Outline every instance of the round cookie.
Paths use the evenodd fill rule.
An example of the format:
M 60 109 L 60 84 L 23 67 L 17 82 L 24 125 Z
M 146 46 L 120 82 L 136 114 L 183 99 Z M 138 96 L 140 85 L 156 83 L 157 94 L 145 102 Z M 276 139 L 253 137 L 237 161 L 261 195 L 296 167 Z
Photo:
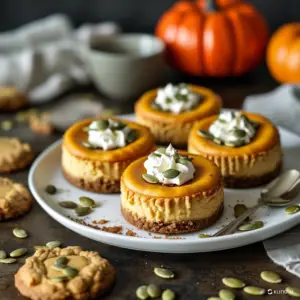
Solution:
M 49 249 L 45 248 L 37 250 L 33 256 L 27 259 L 25 263 L 18 271 L 15 275 L 15 285 L 21 294 L 33 300 L 60 300 L 71 299 L 81 300 L 96 299 L 113 285 L 115 278 L 115 271 L 113 267 L 107 260 L 103 258 L 96 252 L 84 251 L 78 246 L 73 247 Z M 74 268 L 79 272 L 74 274 L 72 278 L 63 278 L 65 271 L 53 267 L 58 258 L 63 256 L 67 258 L 66 263 L 68 267 Z
M 4 86 L 0 86 L 0 110 L 3 111 L 12 111 L 17 110 L 24 107 L 28 105 L 28 100 L 26 96 L 15 88 L 14 87 Z
M 32 205 L 32 197 L 26 187 L 21 184 L 15 183 L 9 179 L 0 177 L 0 220 L 2 220 L 19 217 L 29 211 Z
M 0 137 L 0 173 L 6 173 L 10 172 L 27 167 L 33 159 L 34 155 L 31 148 L 29 144 L 25 144 L 20 142 L 19 138 Z

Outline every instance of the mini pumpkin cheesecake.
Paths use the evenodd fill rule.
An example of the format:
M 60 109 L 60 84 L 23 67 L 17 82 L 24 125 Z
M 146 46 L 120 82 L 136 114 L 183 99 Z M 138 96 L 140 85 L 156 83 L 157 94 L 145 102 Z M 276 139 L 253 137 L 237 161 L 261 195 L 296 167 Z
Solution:
M 150 153 L 154 147 L 154 139 L 149 129 L 136 123 L 128 121 L 115 119 L 88 119 L 75 124 L 67 130 L 64 136 L 62 150 L 62 167 L 65 178 L 72 184 L 78 187 L 89 191 L 101 193 L 115 193 L 120 191 L 120 179 L 123 172 L 130 163 L 135 160 Z
M 242 112 L 224 112 L 222 114 L 210 117 L 198 122 L 192 129 L 189 137 L 188 146 L 189 152 L 201 155 L 214 162 L 221 170 L 224 180 L 225 186 L 233 188 L 246 188 L 258 186 L 266 183 L 277 177 L 280 172 L 282 164 L 282 152 L 279 133 L 276 127 L 267 119 L 258 114 Z
M 186 152 L 179 154 L 170 144 L 167 149 L 163 148 L 159 148 L 146 157 L 141 158 L 130 164 L 123 174 L 121 180 L 121 207 L 124 218 L 130 223 L 138 228 L 158 233 L 173 234 L 192 232 L 208 227 L 217 221 L 222 214 L 224 197 L 222 178 L 219 168 L 214 164 L 208 160 L 200 156 L 194 155 L 187 155 Z
M 171 143 L 175 146 L 181 148 L 186 147 L 189 133 L 195 122 L 209 116 L 214 115 L 219 113 L 222 104 L 221 103 L 220 97 L 207 88 L 192 85 L 180 84 L 176 86 L 169 84 L 166 87 L 149 91 L 142 96 L 135 105 L 135 109 L 137 122 L 150 128 L 158 144 L 167 144 Z

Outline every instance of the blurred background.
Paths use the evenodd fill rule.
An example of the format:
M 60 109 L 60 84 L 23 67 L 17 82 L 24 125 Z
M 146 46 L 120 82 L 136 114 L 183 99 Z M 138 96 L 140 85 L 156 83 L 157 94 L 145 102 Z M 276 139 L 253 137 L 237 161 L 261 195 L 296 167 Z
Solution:
M 157 22 L 159 18 L 176 0 L 152 0 L 150 1 L 142 0 L 53 0 L 49 1 L 45 0 L 1 0 L 0 21 L 0 31 L 9 30 L 34 20 L 42 18 L 54 13 L 63 13 L 68 15 L 76 27 L 86 22 L 91 23 L 105 21 L 114 21 L 119 23 L 125 32 L 146 32 L 153 33 Z M 249 0 L 248 2 L 253 4 L 265 17 L 272 31 L 273 31 L 281 25 L 288 22 L 300 21 L 300 0 Z

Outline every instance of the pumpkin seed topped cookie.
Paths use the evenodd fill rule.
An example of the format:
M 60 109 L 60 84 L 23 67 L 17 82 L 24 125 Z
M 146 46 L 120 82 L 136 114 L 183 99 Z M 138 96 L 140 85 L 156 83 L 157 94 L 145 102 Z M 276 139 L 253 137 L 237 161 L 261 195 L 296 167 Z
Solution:
M 96 252 L 84 251 L 78 246 L 72 247 L 50 249 L 46 248 L 38 249 L 33 256 L 27 259 L 25 263 L 18 271 L 15 276 L 15 285 L 21 294 L 33 300 L 60 300 L 71 299 L 82 300 L 95 299 L 108 290 L 113 285 L 115 278 L 115 271 L 113 267 L 107 260 L 103 258 Z
M 15 88 L 14 87 L 0 86 L 0 111 L 13 111 L 22 108 L 28 104 L 28 100 L 26 96 Z
M 219 113 L 221 106 L 221 102 L 220 97 L 210 90 L 204 87 L 182 84 L 176 85 L 169 84 L 162 88 L 156 89 L 149 91 L 143 95 L 135 105 L 135 110 L 138 122 L 148 127 L 154 136 L 158 144 L 167 144 L 171 143 L 175 146 L 181 148 L 185 148 L 187 143 L 188 135 L 195 122 L 212 115 Z
M 34 155 L 32 150 L 29 144 L 22 143 L 18 138 L 0 137 L 0 174 L 1 172 L 5 173 L 10 172 L 27 167 L 33 159 Z
M 29 211 L 32 205 L 32 197 L 27 188 L 20 184 L 14 182 L 9 179 L 0 177 L 0 220 L 2 220 L 19 217 Z

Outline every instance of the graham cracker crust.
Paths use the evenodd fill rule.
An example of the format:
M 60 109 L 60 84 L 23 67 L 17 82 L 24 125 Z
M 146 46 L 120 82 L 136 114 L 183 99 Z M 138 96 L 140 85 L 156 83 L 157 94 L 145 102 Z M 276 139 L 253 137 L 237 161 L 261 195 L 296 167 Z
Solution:
M 282 163 L 281 163 L 271 172 L 258 177 L 245 177 L 225 176 L 223 177 L 224 185 L 226 188 L 239 188 L 243 189 L 244 188 L 248 188 L 260 186 L 268 183 L 274 179 L 280 174 L 282 167 Z
M 197 221 L 188 221 L 174 222 L 166 224 L 162 222 L 150 222 L 144 219 L 133 216 L 132 213 L 122 208 L 121 209 L 123 216 L 126 220 L 128 222 L 138 228 L 156 233 L 167 234 L 177 234 L 193 232 L 201 230 L 208 227 L 212 225 L 221 217 L 223 210 L 224 206 L 222 205 L 212 216 L 206 219 Z
M 92 182 L 87 180 L 83 178 L 78 178 L 71 175 L 62 167 L 62 171 L 65 178 L 73 185 L 82 189 L 93 192 L 100 193 L 119 193 L 120 191 L 120 180 L 109 180 L 104 178 L 100 178 L 95 181 Z

